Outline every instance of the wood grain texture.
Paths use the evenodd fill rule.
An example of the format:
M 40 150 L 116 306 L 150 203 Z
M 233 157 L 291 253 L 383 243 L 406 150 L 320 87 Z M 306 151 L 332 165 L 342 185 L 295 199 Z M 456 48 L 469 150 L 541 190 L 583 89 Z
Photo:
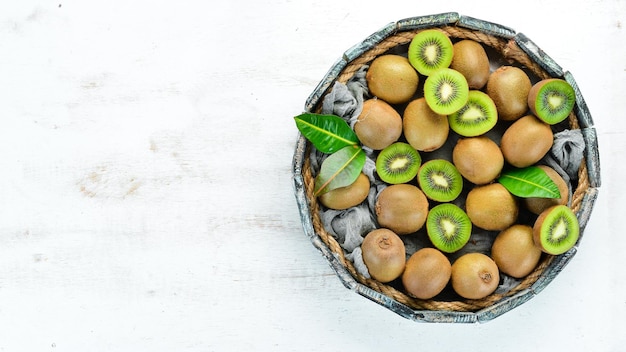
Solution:
M 403 350 L 419 348 L 427 350 L 479 349 L 484 351 L 571 350 L 615 351 L 626 343 L 623 336 L 626 284 L 617 269 L 626 266 L 621 225 L 624 169 L 624 99 L 626 54 L 613 44 L 626 40 L 623 24 L 626 5 L 620 0 L 594 2 L 592 12 L 585 1 L 530 2 L 512 11 L 500 11 L 489 1 L 416 4 L 360 1 L 306 3 L 283 0 L 260 2 L 241 0 L 211 4 L 199 1 L 56 1 L 30 0 L 0 4 L 0 231 L 0 351 L 208 351 L 273 350 L 278 351 Z M 544 290 L 523 305 L 485 325 L 420 324 L 404 319 L 343 286 L 328 263 L 303 232 L 294 195 L 291 162 L 298 136 L 292 117 L 302 112 L 308 96 L 343 52 L 393 20 L 452 11 L 499 23 L 523 32 L 573 74 L 592 115 L 602 161 L 602 188 L 575 257 Z M 589 60 L 604 52 L 607 62 L 589 71 Z M 511 325 L 526 333 L 509 334 Z M 567 16 L 554 16 L 568 6 Z

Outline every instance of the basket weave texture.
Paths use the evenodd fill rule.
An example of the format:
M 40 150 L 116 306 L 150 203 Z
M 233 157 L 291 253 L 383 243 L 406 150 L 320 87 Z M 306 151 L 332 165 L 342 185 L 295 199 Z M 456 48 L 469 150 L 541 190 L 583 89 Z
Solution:
M 531 293 L 523 301 L 535 294 L 557 274 L 576 251 L 576 247 L 562 256 L 543 255 L 540 264 L 514 288 L 503 294 L 492 294 L 483 299 L 475 300 L 458 299 L 450 301 L 417 299 L 391 286 L 363 276 L 357 271 L 336 239 L 324 228 L 320 214 L 321 209 L 314 194 L 314 179 L 309 157 L 311 146 L 306 142 L 301 168 L 297 167 L 295 171 L 302 179 L 303 192 L 306 199 L 305 216 L 309 216 L 314 235 L 330 250 L 335 263 L 345 269 L 358 283 L 392 300 L 381 302 L 378 295 L 371 296 L 368 290 L 360 290 L 362 294 L 413 320 L 433 320 L 424 318 L 419 312 L 433 312 L 435 316 L 439 313 L 446 315 L 445 319 L 434 320 L 460 322 L 454 316 L 454 312 L 479 312 L 505 303 L 505 307 L 489 316 L 486 321 L 524 302 L 512 302 L 506 307 L 508 299 L 513 301 L 522 294 Z M 425 26 L 409 30 L 394 30 L 370 48 L 349 61 L 336 75 L 334 81 L 346 83 L 365 65 L 369 64 L 377 57 L 399 46 L 408 44 L 418 32 L 428 28 L 436 27 L 448 34 L 452 39 L 471 39 L 495 50 L 507 61 L 521 65 L 541 79 L 555 77 L 554 73 L 544 62 L 539 62 L 519 45 L 519 36 L 498 36 L 481 30 L 459 26 L 455 22 L 441 25 Z M 591 130 L 592 134 L 586 133 L 587 151 L 578 171 L 578 179 L 573 188 L 570 207 L 578 216 L 582 231 L 590 214 L 599 184 L 599 170 L 595 137 L 595 131 L 585 119 L 577 115 L 582 114 L 588 115 L 584 101 L 569 115 L 568 122 L 570 129 L 581 129 L 581 120 L 585 130 Z M 311 107 L 313 111 L 319 110 L 319 99 Z M 460 320 L 472 322 L 477 320 L 466 317 Z M 591 173 L 588 169 L 589 164 L 592 168 Z M 539 286 L 541 280 L 547 281 Z M 451 311 L 454 317 L 448 316 Z

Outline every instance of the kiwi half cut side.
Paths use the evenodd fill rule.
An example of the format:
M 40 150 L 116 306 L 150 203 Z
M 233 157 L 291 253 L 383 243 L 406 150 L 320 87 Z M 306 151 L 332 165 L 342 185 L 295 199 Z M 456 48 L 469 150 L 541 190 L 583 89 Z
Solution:
M 434 29 L 429 29 L 417 33 L 412 39 L 409 45 L 408 52 L 408 59 L 411 64 L 417 71 L 423 75 L 428 76 L 437 69 L 449 67 L 453 58 L 453 45 L 449 37 L 442 31 Z
M 575 245 L 579 237 L 579 225 L 577 217 L 571 209 L 565 205 L 557 205 L 549 208 L 542 212 L 537 219 L 533 227 L 533 236 L 535 245 L 542 249 L 543 252 L 554 255 L 558 255 L 566 252 Z
M 428 236 L 435 247 L 443 252 L 450 253 L 458 251 L 468 242 L 471 235 L 472 225 L 470 220 L 466 213 L 459 207 L 451 203 L 445 203 L 434 206 L 428 213 L 426 224 L 427 232 Z
M 423 164 L 420 168 L 417 175 L 419 185 L 425 195 L 432 200 L 440 202 L 448 202 L 452 201 L 458 197 L 462 191 L 463 187 L 463 180 L 462 176 L 456 167 L 449 161 L 445 159 L 433 159 Z
M 375 165 L 377 173 L 382 180 L 391 184 L 398 184 L 408 182 L 415 178 L 421 165 L 421 156 L 417 150 L 407 143 L 401 142 L 396 142 L 387 147 L 380 152 L 376 159 Z
M 575 102 L 575 92 L 571 85 L 565 80 L 554 78 L 542 80 L 534 84 L 531 88 L 528 95 L 528 104 L 533 114 L 545 122 L 551 125 L 558 123 L 564 120 L 568 117 L 574 106 Z
M 443 68 L 435 71 L 427 77 L 424 83 L 424 97 L 429 107 L 436 113 L 443 115 L 449 115 L 459 110 L 467 103 L 469 95 L 469 87 L 466 78 L 458 71 L 448 68 Z
M 496 125 L 498 118 L 497 108 L 493 100 L 484 92 L 477 90 L 470 90 L 468 94 L 468 99 L 466 104 L 457 111 L 448 116 L 449 125 L 451 129 L 460 135 L 468 137 L 472 137 L 481 135 L 489 131 Z

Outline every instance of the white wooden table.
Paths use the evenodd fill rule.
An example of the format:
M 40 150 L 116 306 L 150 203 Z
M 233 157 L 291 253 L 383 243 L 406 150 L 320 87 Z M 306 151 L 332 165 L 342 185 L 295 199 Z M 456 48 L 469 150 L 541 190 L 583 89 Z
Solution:
M 428 350 L 533 351 L 620 351 L 625 347 L 626 292 L 623 225 L 624 180 L 626 61 L 626 1 L 527 1 L 517 6 L 486 1 L 432 3 L 321 0 L 309 3 L 286 0 L 221 2 L 28 0 L 0 4 L 0 327 L 0 351 L 379 351 Z M 509 26 L 527 35 L 576 78 L 594 118 L 600 142 L 603 183 L 579 253 L 558 277 L 533 300 L 484 325 L 417 324 L 400 317 L 346 289 L 302 231 L 292 187 L 291 160 L 298 135 L 292 117 L 301 112 L 307 96 L 342 52 L 389 22 L 408 17 L 452 11 Z

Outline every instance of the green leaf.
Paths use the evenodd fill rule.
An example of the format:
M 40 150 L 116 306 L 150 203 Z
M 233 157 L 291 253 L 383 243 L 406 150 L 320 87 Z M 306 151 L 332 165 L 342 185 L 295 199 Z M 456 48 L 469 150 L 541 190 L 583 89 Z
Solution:
M 328 115 L 309 113 L 304 113 L 295 117 L 296 125 L 300 132 L 322 153 L 331 154 L 347 146 L 360 144 L 358 138 L 346 121 L 339 117 L 334 115 Z
M 529 198 L 533 197 L 546 198 L 560 198 L 560 193 L 558 187 L 546 173 L 540 168 L 536 166 L 532 166 L 524 168 L 516 168 L 502 173 L 497 181 L 513 194 L 520 197 Z
M 315 180 L 315 196 L 318 196 L 331 190 L 347 186 L 353 183 L 357 178 L 361 172 L 365 163 L 366 156 L 363 150 L 358 146 L 348 146 L 339 150 L 326 158 L 323 162 L 320 168 L 320 172 Z

